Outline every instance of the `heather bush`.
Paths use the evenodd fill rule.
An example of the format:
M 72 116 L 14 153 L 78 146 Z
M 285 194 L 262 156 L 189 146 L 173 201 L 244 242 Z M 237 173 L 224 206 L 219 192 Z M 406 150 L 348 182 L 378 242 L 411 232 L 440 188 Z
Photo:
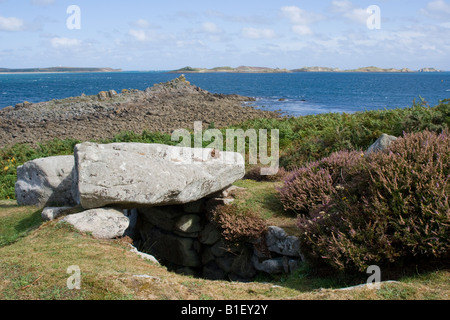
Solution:
M 357 152 L 341 151 L 319 161 L 308 164 L 307 166 L 294 171 L 287 176 L 282 187 L 278 188 L 279 196 L 285 210 L 291 213 L 308 216 L 317 206 L 324 206 L 328 204 L 337 196 L 345 191 L 345 194 L 349 196 L 354 184 L 353 180 L 358 177 L 357 173 L 360 167 L 363 163 L 362 152 Z
M 328 185 L 319 190 L 325 200 L 313 202 L 303 208 L 309 208 L 308 213 L 300 216 L 298 222 L 303 252 L 313 261 L 322 262 L 341 270 L 358 270 L 362 272 L 370 265 L 375 264 L 381 266 L 396 264 L 419 263 L 430 260 L 448 259 L 450 250 L 450 209 L 449 205 L 450 183 L 450 138 L 447 130 L 440 134 L 427 131 L 421 133 L 407 134 L 395 142 L 384 152 L 375 153 L 354 163 L 353 169 L 344 170 L 337 189 L 329 177 Z M 305 194 L 306 185 L 297 180 L 296 187 L 288 190 L 298 192 L 297 200 L 310 201 Z M 337 176 L 333 168 L 325 169 L 322 175 Z
M 368 160 L 368 169 L 370 176 L 370 201 L 371 209 L 387 217 L 394 244 L 398 244 L 398 249 L 413 256 L 442 257 L 450 252 L 450 206 L 449 202 L 450 188 L 450 138 L 448 130 L 439 135 L 426 131 L 419 133 L 406 135 L 392 146 L 387 153 L 373 154 Z
M 218 206 L 211 216 L 211 221 L 216 224 L 221 232 L 222 236 L 227 243 L 232 244 L 251 242 L 261 238 L 267 230 L 267 226 L 264 220 L 259 215 L 248 209 L 240 209 L 234 205 L 227 206 Z

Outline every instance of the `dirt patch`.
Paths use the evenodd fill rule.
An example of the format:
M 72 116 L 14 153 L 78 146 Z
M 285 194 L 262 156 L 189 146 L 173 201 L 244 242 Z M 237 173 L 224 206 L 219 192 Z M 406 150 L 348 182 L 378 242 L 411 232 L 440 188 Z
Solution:
M 192 129 L 195 121 L 202 121 L 205 127 L 214 124 L 218 128 L 236 124 L 249 119 L 280 117 L 277 113 L 259 110 L 244 104 L 255 99 L 236 95 L 213 94 L 190 84 L 182 76 L 169 82 L 158 84 L 143 91 L 137 90 L 125 90 L 119 94 L 114 91 L 101 92 L 97 95 L 76 97 L 33 104 L 29 103 L 20 104 L 0 110 L 0 147 L 22 143 L 34 144 L 53 140 L 55 138 L 63 139 L 70 138 L 84 141 L 91 140 L 109 139 L 121 132 L 128 131 L 141 134 L 144 130 L 151 132 L 171 133 L 179 128 Z

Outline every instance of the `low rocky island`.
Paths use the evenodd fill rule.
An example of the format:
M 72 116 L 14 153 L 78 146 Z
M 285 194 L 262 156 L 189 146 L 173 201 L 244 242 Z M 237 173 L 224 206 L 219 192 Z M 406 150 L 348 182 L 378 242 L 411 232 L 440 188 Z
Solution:
M 344 71 L 347 72 L 361 72 L 366 73 L 371 72 L 375 72 L 380 73 L 378 72 L 387 73 L 410 73 L 414 72 L 414 71 L 408 68 L 397 69 L 395 68 L 382 68 L 371 66 L 370 67 L 366 67 L 349 70 Z
M 170 71 L 170 73 L 288 73 L 292 71 L 286 69 L 259 67 L 241 66 L 236 68 L 228 67 L 230 66 L 221 67 L 217 67 L 209 69 L 205 68 L 193 68 L 188 66 L 174 71 Z
M 443 71 L 438 69 L 432 68 L 423 68 L 417 71 L 423 73 L 438 72 L 443 72 Z
M 159 132 L 171 134 L 175 129 L 193 129 L 194 121 L 202 121 L 204 126 L 214 125 L 219 128 L 242 122 L 249 119 L 273 117 L 279 117 L 278 113 L 260 110 L 245 104 L 255 100 L 253 98 L 236 95 L 213 94 L 189 83 L 184 76 L 180 77 L 169 82 L 157 84 L 143 91 L 123 89 L 119 94 L 113 90 L 100 92 L 96 95 L 90 96 L 81 96 L 32 104 L 28 102 L 19 103 L 15 106 L 10 106 L 0 110 L 0 147 L 22 143 L 28 143 L 33 144 L 50 141 L 55 138 L 88 141 L 103 139 L 110 139 L 122 132 L 132 132 L 140 134 L 144 131 L 153 132 Z
M 16 69 L 0 68 L 0 73 L 70 73 L 78 73 L 99 72 L 121 72 L 123 69 L 103 68 L 86 68 L 64 67 L 51 67 L 49 68 L 22 68 Z
M 423 68 L 416 71 L 406 68 L 397 69 L 395 68 L 383 68 L 372 66 L 354 69 L 342 70 L 339 68 L 323 67 L 319 66 L 309 67 L 304 67 L 295 69 L 277 68 L 257 67 L 241 66 L 236 68 L 228 67 L 217 67 L 209 69 L 207 68 L 198 68 L 186 67 L 169 72 L 172 73 L 291 73 L 314 72 L 342 72 L 365 73 L 373 72 L 378 73 L 404 73 L 427 72 L 443 72 L 434 68 Z

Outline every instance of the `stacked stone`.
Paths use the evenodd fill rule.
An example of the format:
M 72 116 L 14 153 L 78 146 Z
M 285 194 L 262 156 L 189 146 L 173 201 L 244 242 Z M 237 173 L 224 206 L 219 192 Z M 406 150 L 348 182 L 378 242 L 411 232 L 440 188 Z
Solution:
M 260 271 L 271 273 L 292 272 L 301 261 L 298 238 L 288 237 L 284 231 L 270 226 L 268 236 L 253 243 L 234 245 L 226 244 L 218 229 L 208 218 L 218 205 L 227 205 L 233 202 L 233 195 L 237 188 L 231 185 L 245 175 L 245 164 L 241 154 L 229 152 L 216 152 L 210 149 L 191 149 L 152 144 L 123 143 L 106 145 L 87 143 L 75 146 L 74 156 L 54 157 L 32 161 L 18 168 L 18 180 L 16 184 L 16 196 L 19 204 L 43 207 L 42 217 L 46 220 L 60 219 L 83 232 L 89 232 L 95 237 L 101 239 L 111 239 L 129 236 L 140 251 L 149 254 L 174 271 L 216 280 L 249 281 Z M 264 254 L 253 248 L 258 242 L 268 249 Z

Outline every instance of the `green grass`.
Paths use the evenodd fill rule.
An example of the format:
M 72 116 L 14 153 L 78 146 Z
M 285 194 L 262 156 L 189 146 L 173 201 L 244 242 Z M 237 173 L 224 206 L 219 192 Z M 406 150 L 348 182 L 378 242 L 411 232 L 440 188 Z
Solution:
M 285 215 L 285 213 L 277 195 L 276 186 L 281 183 L 265 182 L 258 182 L 251 180 L 240 180 L 233 185 L 246 189 L 237 199 L 236 204 L 239 208 L 246 209 L 259 213 L 261 217 L 267 220 L 276 216 Z
M 22 237 L 26 236 L 30 232 L 38 227 L 42 222 L 41 211 L 31 207 L 25 207 L 17 208 L 14 201 L 0 201 L 0 246 L 4 246 L 13 243 Z
M 400 283 L 385 285 L 378 291 L 366 290 L 338 291 L 339 288 L 365 283 L 366 277 L 360 274 L 350 275 L 326 271 L 304 265 L 291 275 L 273 276 L 260 274 L 255 283 L 232 283 L 224 281 L 209 281 L 171 273 L 164 267 L 155 265 L 142 259 L 130 252 L 126 244 L 116 240 L 97 240 L 87 234 L 79 232 L 68 226 L 57 222 L 42 222 L 38 217 L 40 212 L 32 208 L 17 206 L 13 201 L 1 202 L 0 211 L 1 239 L 8 239 L 0 244 L 0 299 L 26 300 L 31 299 L 56 300 L 113 300 L 146 299 L 218 300 L 237 299 L 241 300 L 324 299 L 410 300 L 415 299 L 445 300 L 449 298 L 450 286 L 450 269 L 443 267 L 439 269 L 420 270 L 414 269 L 400 272 L 394 278 Z M 68 275 L 66 271 L 70 265 L 77 265 L 81 268 L 82 286 L 81 290 L 69 290 L 66 285 Z M 270 189 L 267 183 L 254 183 L 242 182 L 250 189 Z M 152 279 L 136 278 L 135 275 L 151 275 Z

